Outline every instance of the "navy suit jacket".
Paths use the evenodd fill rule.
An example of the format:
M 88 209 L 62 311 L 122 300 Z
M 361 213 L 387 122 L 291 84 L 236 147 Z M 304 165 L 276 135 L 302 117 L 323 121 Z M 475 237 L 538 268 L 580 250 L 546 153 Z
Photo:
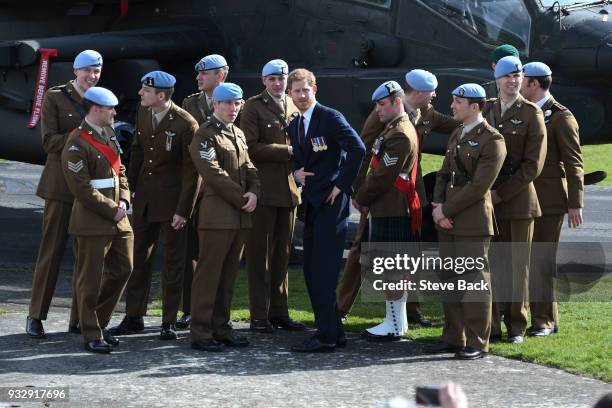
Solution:
M 363 160 L 365 152 L 365 146 L 356 132 L 348 123 L 343 115 L 338 111 L 317 103 L 313 111 L 309 124 L 305 140 L 304 147 L 300 145 L 298 132 L 299 120 L 293 120 L 290 125 L 289 132 L 293 149 L 293 171 L 304 167 L 304 171 L 314 173 L 313 177 L 307 175 L 301 198 L 308 201 L 312 206 L 320 206 L 335 186 L 347 194 L 352 194 L 352 186 Z M 320 138 L 327 146 L 326 150 L 314 151 L 313 146 L 316 142 L 316 138 Z

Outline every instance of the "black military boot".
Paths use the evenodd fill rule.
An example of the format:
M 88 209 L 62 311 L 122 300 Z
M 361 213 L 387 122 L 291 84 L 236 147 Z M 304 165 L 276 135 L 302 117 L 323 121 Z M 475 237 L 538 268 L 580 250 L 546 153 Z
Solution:
M 141 332 L 144 330 L 144 324 L 143 317 L 139 316 L 137 317 L 125 316 L 119 325 L 113 327 L 108 329 L 108 333 L 114 336 L 130 334 Z
M 41 320 L 35 319 L 28 316 L 26 324 L 26 332 L 30 338 L 34 338 L 41 339 L 46 338 L 42 322 Z

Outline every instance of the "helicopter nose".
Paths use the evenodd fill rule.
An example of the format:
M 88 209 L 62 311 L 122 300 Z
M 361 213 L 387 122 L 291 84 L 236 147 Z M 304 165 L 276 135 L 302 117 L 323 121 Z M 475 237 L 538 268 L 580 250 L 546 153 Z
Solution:
M 597 72 L 602 76 L 607 76 L 612 74 L 612 34 L 608 34 L 604 39 L 599 47 L 597 54 Z
M 595 79 L 609 78 L 612 71 L 612 21 L 601 18 L 601 12 L 607 12 L 608 6 L 599 13 L 586 12 L 582 10 L 571 14 L 563 21 L 568 26 L 562 36 L 559 64 L 559 68 L 567 74 L 578 77 Z

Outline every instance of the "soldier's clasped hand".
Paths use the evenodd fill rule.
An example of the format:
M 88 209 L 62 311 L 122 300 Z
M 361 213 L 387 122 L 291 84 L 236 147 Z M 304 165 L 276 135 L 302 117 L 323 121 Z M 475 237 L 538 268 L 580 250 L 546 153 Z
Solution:
M 118 210 L 114 218 L 114 222 L 118 222 L 127 216 L 127 204 L 124 200 L 120 200 L 118 204 Z
M 171 227 L 176 230 L 179 230 L 185 227 L 187 220 L 183 217 L 177 214 L 174 214 L 173 217 L 172 224 L 171 222 Z
M 241 209 L 249 213 L 254 211 L 256 207 L 257 203 L 257 197 L 254 193 L 250 192 L 248 192 L 243 195 L 243 197 L 248 199 L 246 203 Z

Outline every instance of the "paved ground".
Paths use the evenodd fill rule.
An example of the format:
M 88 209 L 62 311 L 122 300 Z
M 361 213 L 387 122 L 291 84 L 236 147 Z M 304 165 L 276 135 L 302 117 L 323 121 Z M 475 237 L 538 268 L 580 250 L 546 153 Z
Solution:
M 109 355 L 93 355 L 82 350 L 79 336 L 65 333 L 68 315 L 66 310 L 55 309 L 50 315 L 46 326 L 50 334 L 46 341 L 37 341 L 23 335 L 24 313 L 19 311 L 1 316 L 0 385 L 69 386 L 71 406 L 189 406 L 212 407 L 240 406 L 257 407 L 341 407 L 370 406 L 396 395 L 412 398 L 415 385 L 443 383 L 450 380 L 461 383 L 469 396 L 472 407 L 589 407 L 601 395 L 612 390 L 610 384 L 569 374 L 562 371 L 494 356 L 475 362 L 462 362 L 454 360 L 451 355 L 424 355 L 419 345 L 409 341 L 380 345 L 365 342 L 352 335 L 345 351 L 322 355 L 301 355 L 288 352 L 290 344 L 300 339 L 300 335 L 284 333 L 267 336 L 250 334 L 242 324 L 235 325 L 252 341 L 251 347 L 222 353 L 205 353 L 190 349 L 186 331 L 177 342 L 163 342 L 157 339 L 158 319 L 146 319 L 151 329 L 144 334 L 124 337 L 117 351 Z
M 66 260 L 51 313 L 45 325 L 49 337 L 43 341 L 30 340 L 23 333 L 31 280 L 32 267 L 36 256 L 42 212 L 42 201 L 32 195 L 42 167 L 2 161 L 0 165 L 0 310 L 7 312 L 0 315 L 0 386 L 69 386 L 70 403 L 50 403 L 51 406 L 186 406 L 217 407 L 234 406 L 263 407 L 302 406 L 317 407 L 371 406 L 398 394 L 413 400 L 415 386 L 453 381 L 462 384 L 469 396 L 471 407 L 591 407 L 599 396 L 612 390 L 610 384 L 569 374 L 562 371 L 494 356 L 475 362 L 461 362 L 451 359 L 451 355 L 425 355 L 418 343 L 406 341 L 392 344 L 376 345 L 362 341 L 355 335 L 349 336 L 349 347 L 343 351 L 324 355 L 298 355 L 288 352 L 290 345 L 300 339 L 300 335 L 284 333 L 267 336 L 250 334 L 240 322 L 234 326 L 250 338 L 252 347 L 217 354 L 203 353 L 190 349 L 186 331 L 176 343 L 157 340 L 158 318 L 147 318 L 147 325 L 152 328 L 141 335 L 124 337 L 117 351 L 110 355 L 93 355 L 83 351 L 80 336 L 66 334 L 69 300 L 71 259 Z M 612 241 L 612 188 L 587 187 L 587 224 L 581 230 L 563 232 L 566 240 Z

